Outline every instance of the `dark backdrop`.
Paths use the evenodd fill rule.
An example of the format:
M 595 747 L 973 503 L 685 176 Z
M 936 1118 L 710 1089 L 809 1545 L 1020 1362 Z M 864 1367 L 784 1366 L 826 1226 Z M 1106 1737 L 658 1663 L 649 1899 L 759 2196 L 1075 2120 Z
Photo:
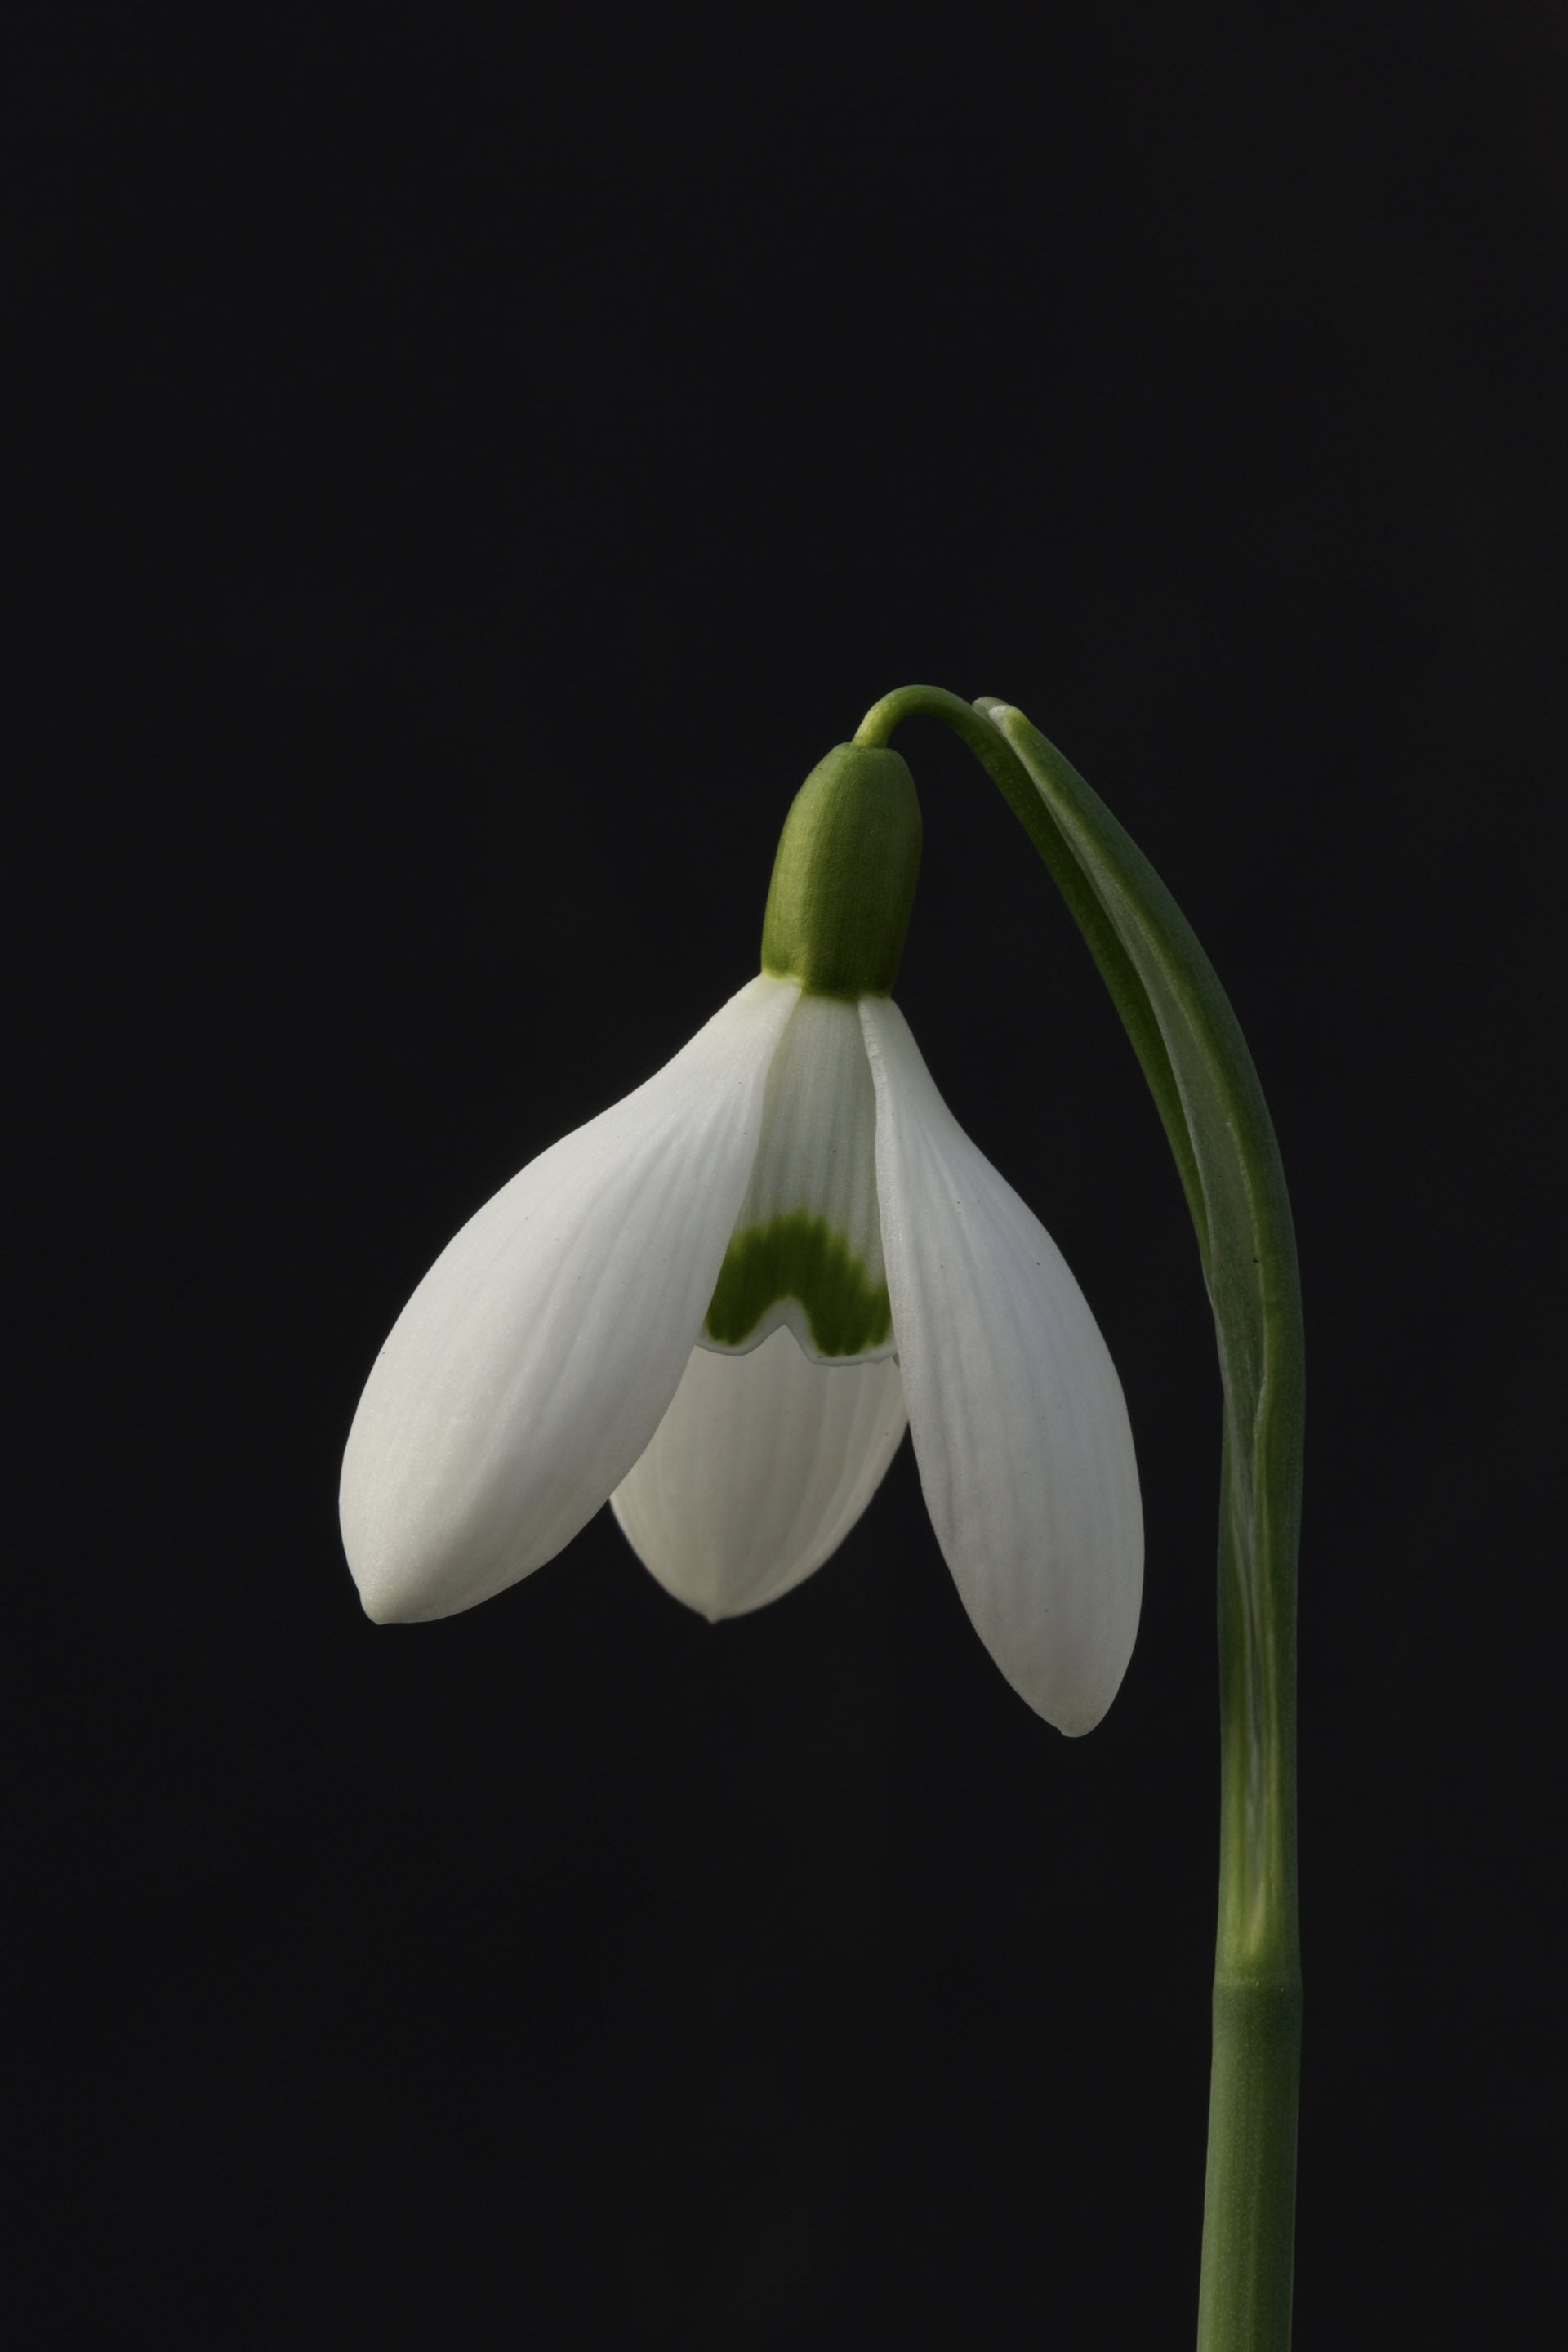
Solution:
M 1542 1163 L 1561 616 L 1561 79 L 1546 11 L 1380 5 L 1029 11 L 385 8 L 372 17 L 42 14 L 10 92 L 24 174 L 7 264 L 20 343 L 25 814 L 46 835 L 12 877 L 26 1195 L 16 1223 L 24 1924 L 42 1976 L 21 2021 L 43 2095 L 28 2140 L 53 2346 L 1169 2345 L 1191 2335 L 1202 2188 L 1215 1792 L 1212 1591 L 1218 1397 L 1205 1298 L 1158 1122 L 1075 932 L 991 787 L 930 721 L 900 737 L 924 793 L 928 857 L 900 996 L 954 1111 L 1056 1233 L 1103 1323 L 1127 1386 L 1146 1489 L 1149 1596 L 1123 1694 L 1092 1738 L 1065 1743 L 1013 1697 L 970 1633 L 929 1530 L 908 1448 L 838 1559 L 784 1604 L 714 1632 L 657 1590 L 604 1516 L 558 1560 L 482 1611 L 424 1630 L 371 1628 L 335 1535 L 336 1466 L 362 1379 L 403 1297 L 451 1230 L 523 1160 L 647 1075 L 752 969 L 773 840 L 795 785 L 882 691 L 916 678 L 1016 699 L 1089 774 L 1169 880 L 1230 989 L 1273 1104 L 1300 1224 L 1311 1376 L 1301 1652 L 1306 2038 L 1298 2337 L 1308 2347 L 1511 2336 L 1544 2229 L 1544 1750 L 1557 1223 Z

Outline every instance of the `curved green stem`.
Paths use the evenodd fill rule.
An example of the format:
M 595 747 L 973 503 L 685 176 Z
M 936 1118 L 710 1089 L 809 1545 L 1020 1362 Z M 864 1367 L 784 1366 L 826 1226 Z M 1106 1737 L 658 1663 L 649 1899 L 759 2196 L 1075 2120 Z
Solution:
M 1165 1128 L 1189 1206 L 1215 1317 L 1224 1400 L 1218 1595 L 1221 1737 L 1220 1859 L 1209 2135 L 1198 2352 L 1286 2352 L 1289 2345 L 1300 2011 L 1295 1790 L 1295 1594 L 1301 1476 L 1303 1360 L 1300 1290 L 1292 1220 L 1273 1125 L 1240 1027 L 1204 950 L 1150 864 L 1071 765 L 1014 707 L 985 698 L 973 707 L 939 688 L 914 686 L 883 698 L 866 717 L 856 741 L 881 747 L 902 719 L 929 714 L 952 726 L 997 782 L 1060 887 L 1123 1020 Z
M 1175 1159 L 1206 1267 L 1207 1240 L 1204 1208 L 1186 1125 L 1166 1052 L 1143 988 L 1110 919 L 1046 804 L 1011 748 L 980 709 L 942 688 L 915 685 L 887 695 L 868 711 L 854 739 L 859 744 L 882 748 L 900 721 L 915 715 L 938 717 L 958 734 L 991 775 L 1047 865 L 1081 931 L 1121 1016 L 1151 1088 Z

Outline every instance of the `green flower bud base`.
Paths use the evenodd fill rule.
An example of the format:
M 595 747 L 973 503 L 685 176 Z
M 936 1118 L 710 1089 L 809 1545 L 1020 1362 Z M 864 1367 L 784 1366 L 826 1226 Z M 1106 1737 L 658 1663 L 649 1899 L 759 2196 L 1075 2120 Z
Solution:
M 848 744 L 837 747 L 812 771 L 793 802 L 780 838 L 764 917 L 762 963 L 764 972 L 798 982 L 809 992 L 852 1001 L 867 994 L 890 994 L 901 958 L 920 864 L 922 825 L 913 780 L 902 758 L 889 750 Z

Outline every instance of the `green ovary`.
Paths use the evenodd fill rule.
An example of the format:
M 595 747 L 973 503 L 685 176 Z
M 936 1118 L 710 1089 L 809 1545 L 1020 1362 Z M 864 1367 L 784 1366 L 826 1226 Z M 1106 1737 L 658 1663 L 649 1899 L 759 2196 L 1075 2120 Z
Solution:
M 821 1218 L 795 1211 L 735 1234 L 731 1240 L 706 1319 L 707 1334 L 723 1347 L 740 1347 L 776 1301 L 794 1297 L 805 1307 L 816 1349 L 825 1358 L 858 1355 L 886 1345 L 892 1325 L 887 1285 L 871 1283 L 863 1264 Z

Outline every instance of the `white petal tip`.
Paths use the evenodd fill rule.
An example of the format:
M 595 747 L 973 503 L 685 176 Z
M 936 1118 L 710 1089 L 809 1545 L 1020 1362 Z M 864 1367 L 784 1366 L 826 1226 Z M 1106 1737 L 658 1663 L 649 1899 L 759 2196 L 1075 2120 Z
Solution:
M 364 1615 L 374 1624 L 409 1623 L 427 1621 L 453 1612 L 438 1603 L 433 1605 L 429 1592 L 420 1580 L 387 1576 L 361 1580 L 356 1574 L 355 1581 Z
M 986 1624 L 972 1607 L 971 1614 L 994 1661 L 1013 1688 L 1032 1710 L 1064 1738 L 1079 1738 L 1094 1731 L 1109 1713 L 1120 1691 L 1131 1656 L 1136 1625 L 1135 1607 L 1131 1623 L 1089 1633 L 1089 1641 L 1097 1654 L 1079 1657 L 1075 1664 L 1062 1657 L 1054 1641 L 1036 1630 L 1015 1625 Z
M 373 1588 L 369 1591 L 360 1590 L 359 1597 L 363 1612 L 369 1621 L 377 1625 L 416 1622 L 428 1613 L 398 1595 L 395 1591 Z
M 460 1613 L 517 1581 L 517 1572 L 508 1569 L 495 1542 L 485 1548 L 399 1521 L 390 1513 L 351 1507 L 345 1499 L 343 1534 L 345 1556 L 366 1617 L 375 1624 L 426 1622 Z
M 1058 1708 L 1058 1713 L 1045 1717 L 1065 1738 L 1079 1738 L 1093 1731 L 1103 1720 L 1114 1700 L 1114 1695 L 1103 1703 L 1069 1710 Z

